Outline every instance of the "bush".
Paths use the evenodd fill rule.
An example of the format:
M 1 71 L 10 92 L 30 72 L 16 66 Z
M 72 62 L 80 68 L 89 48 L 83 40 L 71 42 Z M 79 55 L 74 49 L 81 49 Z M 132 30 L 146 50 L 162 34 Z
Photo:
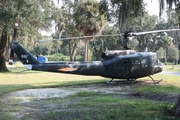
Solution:
M 57 53 L 52 55 L 46 56 L 48 59 L 48 61 L 69 61 L 69 57 L 59 53 Z
M 77 55 L 76 57 L 76 61 L 83 61 L 84 59 L 82 55 Z

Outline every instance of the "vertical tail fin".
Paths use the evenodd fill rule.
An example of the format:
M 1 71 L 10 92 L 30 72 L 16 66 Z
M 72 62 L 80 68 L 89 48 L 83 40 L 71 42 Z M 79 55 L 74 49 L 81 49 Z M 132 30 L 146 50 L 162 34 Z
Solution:
M 14 52 L 15 52 L 19 59 L 22 63 L 23 64 L 25 65 L 30 64 L 39 64 L 40 62 L 32 55 L 23 47 L 17 42 L 15 41 L 13 41 L 11 46 L 11 50 L 12 48 Z

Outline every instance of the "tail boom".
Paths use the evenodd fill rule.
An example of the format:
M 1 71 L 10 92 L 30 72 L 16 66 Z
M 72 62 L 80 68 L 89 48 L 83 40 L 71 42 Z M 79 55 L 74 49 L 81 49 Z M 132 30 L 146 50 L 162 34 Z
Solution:
M 30 70 L 42 71 L 53 72 L 68 73 L 72 74 L 87 75 L 100 75 L 103 68 L 103 65 L 101 61 L 82 62 L 59 62 L 41 63 L 31 54 L 23 47 L 17 42 L 15 41 L 13 41 L 11 46 L 13 51 L 15 52 L 19 59 L 26 68 Z
M 95 61 L 91 62 L 60 62 L 50 63 L 46 62 L 48 63 L 31 64 L 26 64 L 25 66 L 27 69 L 39 71 L 53 72 L 66 73 L 72 74 L 87 75 L 100 75 L 103 68 L 103 64 L 99 61 Z

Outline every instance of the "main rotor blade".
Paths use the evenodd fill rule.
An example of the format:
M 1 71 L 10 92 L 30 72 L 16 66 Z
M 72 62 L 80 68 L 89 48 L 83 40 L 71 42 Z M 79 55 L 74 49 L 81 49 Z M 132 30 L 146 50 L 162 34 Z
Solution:
M 117 36 L 121 36 L 123 34 L 113 34 L 109 35 L 102 35 L 88 36 L 76 37 L 66 38 L 62 38 L 59 40 L 63 40 L 76 39 L 83 39 L 88 38 L 101 37 L 106 37 Z
M 180 30 L 180 29 L 169 29 L 165 30 L 158 30 L 143 32 L 139 32 L 135 33 L 131 32 L 126 32 L 122 34 L 118 34 L 104 35 L 89 36 L 74 37 L 66 38 L 55 39 L 51 40 L 37 40 L 37 42 L 44 42 L 53 41 L 64 40 L 79 39 L 91 38 L 98 37 L 106 37 L 119 36 L 130 37 L 134 36 L 147 34 L 154 33 L 165 32 L 172 31 L 176 31 Z
M 180 30 L 180 29 L 169 29 L 165 30 L 158 30 L 152 31 L 142 32 L 134 33 L 134 35 L 140 35 L 154 33 L 162 32 L 175 31 Z
M 89 36 L 76 37 L 64 38 L 57 39 L 49 40 L 37 40 L 37 42 L 45 42 L 52 41 L 65 40 L 78 39 L 92 38 L 97 37 L 106 37 L 117 36 L 121 36 L 124 34 L 112 34 L 110 35 L 103 35 Z

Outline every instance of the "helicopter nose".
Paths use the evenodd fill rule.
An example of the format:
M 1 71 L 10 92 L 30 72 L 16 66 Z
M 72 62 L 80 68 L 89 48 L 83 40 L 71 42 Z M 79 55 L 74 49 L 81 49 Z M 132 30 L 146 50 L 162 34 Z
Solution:
M 157 73 L 162 72 L 163 68 L 163 64 L 158 60 L 157 60 L 155 65 L 154 68 L 154 74 Z

